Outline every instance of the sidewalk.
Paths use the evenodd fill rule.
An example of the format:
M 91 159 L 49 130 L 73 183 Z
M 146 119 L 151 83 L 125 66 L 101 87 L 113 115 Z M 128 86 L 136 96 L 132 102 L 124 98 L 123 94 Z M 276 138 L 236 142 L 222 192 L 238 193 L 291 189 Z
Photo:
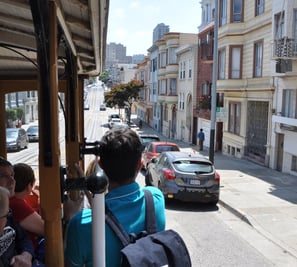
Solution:
M 219 204 L 223 206 L 250 225 L 269 240 L 282 249 L 291 259 L 290 264 L 285 266 L 297 266 L 297 177 L 292 175 L 284 174 L 243 159 L 239 159 L 219 153 L 215 153 L 214 158 L 215 167 L 220 174 L 221 178 L 221 191 Z M 169 140 L 144 123 L 142 129 L 134 128 L 140 133 L 142 132 L 156 134 L 160 136 L 161 140 Z M 198 146 L 193 146 L 180 141 L 172 140 L 183 148 L 192 148 L 198 150 Z M 208 150 L 201 153 L 208 157 Z

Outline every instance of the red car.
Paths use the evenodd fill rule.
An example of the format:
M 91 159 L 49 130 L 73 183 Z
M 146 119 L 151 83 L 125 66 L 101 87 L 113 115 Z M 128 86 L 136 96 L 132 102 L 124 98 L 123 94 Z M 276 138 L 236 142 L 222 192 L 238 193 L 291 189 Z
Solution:
M 152 158 L 156 158 L 160 153 L 167 151 L 180 151 L 180 149 L 178 145 L 174 143 L 168 142 L 159 141 L 157 142 L 152 142 L 146 145 L 142 155 L 143 161 L 143 168 L 146 169 L 150 162 L 151 162 Z

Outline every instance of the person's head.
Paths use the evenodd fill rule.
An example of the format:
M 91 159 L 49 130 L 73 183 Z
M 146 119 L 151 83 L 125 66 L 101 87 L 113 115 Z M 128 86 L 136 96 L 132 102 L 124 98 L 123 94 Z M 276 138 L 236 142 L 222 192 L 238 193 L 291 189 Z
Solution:
M 130 129 L 115 129 L 109 131 L 105 133 L 101 140 L 99 150 L 100 160 L 99 162 L 101 167 L 109 179 L 109 182 L 113 182 L 119 184 L 127 184 L 134 181 L 138 173 L 141 168 L 142 163 L 141 159 L 142 151 L 142 145 L 139 137 L 136 132 Z
M 24 163 L 18 163 L 13 165 L 14 174 L 14 178 L 16 182 L 15 187 L 15 191 L 16 193 L 25 191 L 26 190 L 29 192 L 27 193 L 31 193 L 32 190 L 35 182 L 35 177 L 33 169 L 28 165 Z
M 90 162 L 88 165 L 86 170 L 85 173 L 86 176 L 89 176 L 97 172 L 98 166 L 98 159 L 96 158 L 91 161 Z
M 201 127 L 200 131 L 202 132 L 203 130 Z
M 4 158 L 2 157 L 0 157 L 0 186 L 5 187 L 9 192 L 11 197 L 12 196 L 13 196 L 15 192 L 15 187 L 14 172 L 12 164 Z
M 7 215 L 8 217 L 10 213 L 9 206 L 9 198 L 10 192 L 5 188 L 0 186 L 0 236 L 3 234 L 3 230 L 7 222 Z

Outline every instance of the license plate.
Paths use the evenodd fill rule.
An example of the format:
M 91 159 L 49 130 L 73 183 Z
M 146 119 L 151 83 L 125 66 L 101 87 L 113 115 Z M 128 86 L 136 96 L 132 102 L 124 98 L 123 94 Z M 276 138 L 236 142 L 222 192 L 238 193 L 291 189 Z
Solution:
M 195 179 L 191 179 L 190 182 L 191 185 L 200 185 L 200 180 L 195 180 L 197 179 L 193 180 Z

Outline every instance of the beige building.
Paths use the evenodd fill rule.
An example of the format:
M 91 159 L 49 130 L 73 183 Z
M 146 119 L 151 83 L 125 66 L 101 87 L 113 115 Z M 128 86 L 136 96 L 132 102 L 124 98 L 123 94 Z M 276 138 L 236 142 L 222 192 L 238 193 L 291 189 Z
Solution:
M 197 44 L 197 34 L 168 32 L 170 33 L 164 34 L 163 39 L 157 41 L 156 45 L 158 48 L 158 96 L 156 108 L 156 113 L 160 116 L 156 119 L 158 120 L 159 128 L 163 135 L 172 138 L 177 139 L 177 121 L 178 99 L 178 95 L 177 80 L 181 71 L 178 64 L 177 59 L 176 50 L 186 44 Z
M 271 75 L 271 68 L 272 64 L 271 55 L 271 44 L 272 38 L 271 34 L 272 24 L 271 19 L 272 9 L 272 5 L 271 1 L 258 1 L 256 6 L 255 1 L 233 0 L 229 1 L 225 0 L 221 0 L 219 6 L 218 52 L 218 69 L 217 92 L 224 94 L 224 107 L 227 112 L 227 118 L 223 125 L 223 145 L 222 152 L 239 158 L 245 157 L 260 163 L 267 165 L 269 164 L 269 149 L 271 142 L 271 133 L 272 129 L 271 122 L 274 88 L 274 81 Z
M 179 73 L 177 81 L 177 89 L 178 101 L 177 108 L 176 139 L 184 141 L 188 143 L 192 143 L 193 117 L 193 108 L 196 104 L 197 82 L 197 53 L 198 43 L 194 44 L 190 44 L 184 45 L 176 49 L 177 61 L 179 68 Z

